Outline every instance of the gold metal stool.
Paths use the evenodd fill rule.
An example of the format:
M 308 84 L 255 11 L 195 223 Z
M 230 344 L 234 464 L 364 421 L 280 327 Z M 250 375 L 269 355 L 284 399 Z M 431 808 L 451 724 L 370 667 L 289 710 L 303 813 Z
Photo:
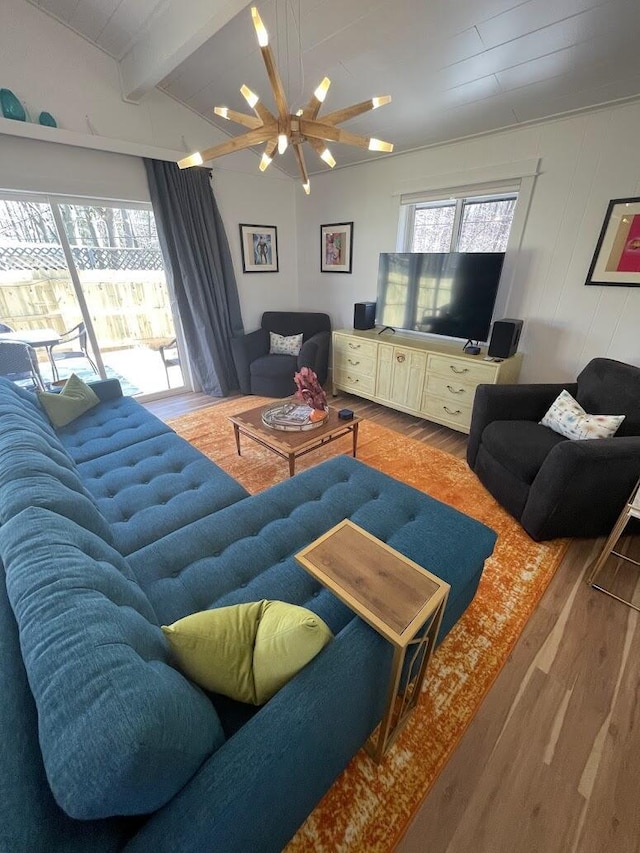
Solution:
M 640 519 L 640 479 L 634 489 L 627 503 L 623 509 L 611 533 L 606 541 L 600 554 L 593 564 L 587 577 L 587 582 L 594 588 L 626 604 L 639 612 L 640 607 L 629 600 L 617 595 L 610 590 L 596 583 L 597 578 L 610 555 L 611 555 L 640 567 L 640 563 L 614 549 L 623 534 L 627 524 L 631 518 Z

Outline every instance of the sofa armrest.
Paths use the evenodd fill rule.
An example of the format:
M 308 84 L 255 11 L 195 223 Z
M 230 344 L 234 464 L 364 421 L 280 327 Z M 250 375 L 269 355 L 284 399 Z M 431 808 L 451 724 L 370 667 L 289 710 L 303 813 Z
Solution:
M 327 378 L 328 358 L 329 348 L 331 337 L 331 333 L 327 331 L 323 331 L 315 334 L 304 342 L 300 351 L 297 364 L 299 370 L 304 366 L 311 368 L 317 374 L 319 383 L 323 385 Z
M 88 383 L 89 385 L 99 398 L 101 402 L 104 402 L 116 399 L 123 396 L 122 389 L 119 380 L 116 378 L 112 378 Z
M 640 436 L 625 436 L 603 439 L 564 441 L 554 447 L 546 458 L 530 488 L 526 505 L 521 518 L 522 525 L 532 538 L 539 540 L 565 535 L 562 531 L 571 530 L 574 536 L 595 536 L 609 533 L 640 476 Z
M 218 850 L 227 853 L 279 853 L 293 834 L 375 728 L 382 715 L 391 660 L 391 646 L 360 619 L 354 618 L 309 665 L 284 687 L 201 766 L 199 771 L 171 802 L 154 814 L 125 848 L 126 853 L 147 853 L 150 849 L 162 853 L 201 853 L 205 850 Z
M 251 362 L 267 354 L 269 350 L 269 332 L 262 328 L 245 335 L 231 339 L 231 349 L 238 377 L 240 390 L 244 394 L 251 394 L 250 369 Z
M 577 383 L 548 383 L 546 384 L 505 384 L 501 385 L 485 384 L 479 385 L 475 395 L 469 437 L 467 447 L 467 460 L 469 465 L 473 470 L 484 429 L 490 423 L 497 420 L 526 420 L 539 422 L 558 395 L 564 388 L 575 398 L 577 391 Z

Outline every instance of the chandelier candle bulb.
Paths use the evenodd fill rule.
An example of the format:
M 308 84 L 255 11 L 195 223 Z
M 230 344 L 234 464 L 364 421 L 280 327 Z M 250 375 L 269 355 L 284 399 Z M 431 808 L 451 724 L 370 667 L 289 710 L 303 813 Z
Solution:
M 265 153 L 263 153 L 259 166 L 260 171 L 265 171 L 272 161 L 272 158 Z
M 245 85 L 243 84 L 240 91 L 243 96 L 251 108 L 255 107 L 259 100 L 259 97 L 254 93 Z
M 315 98 L 322 103 L 325 99 L 331 82 L 329 78 L 325 77 L 321 82 L 314 92 Z
M 269 42 L 268 33 L 264 25 L 256 7 L 251 7 L 251 14 L 258 41 L 260 47 L 267 47 Z
M 369 139 L 369 150 L 373 151 L 390 152 L 393 150 L 393 144 L 374 138 Z
M 204 161 L 200 153 L 195 151 L 195 153 L 177 162 L 180 169 L 190 168 L 190 167 L 202 165 Z
M 332 168 L 335 168 L 336 162 L 329 149 L 325 148 L 320 155 L 321 159 L 325 162 Z
M 278 152 L 281 156 L 285 152 L 288 146 L 288 139 L 286 134 L 279 134 L 278 139 Z

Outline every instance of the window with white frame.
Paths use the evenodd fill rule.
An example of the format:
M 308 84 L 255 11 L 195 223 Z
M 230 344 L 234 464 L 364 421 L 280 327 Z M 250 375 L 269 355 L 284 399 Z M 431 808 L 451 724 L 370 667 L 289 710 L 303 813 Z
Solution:
M 518 196 L 516 188 L 473 195 L 461 194 L 446 198 L 425 198 L 421 200 L 414 197 L 403 197 L 402 202 L 405 221 L 403 250 L 411 252 L 502 252 L 506 250 Z

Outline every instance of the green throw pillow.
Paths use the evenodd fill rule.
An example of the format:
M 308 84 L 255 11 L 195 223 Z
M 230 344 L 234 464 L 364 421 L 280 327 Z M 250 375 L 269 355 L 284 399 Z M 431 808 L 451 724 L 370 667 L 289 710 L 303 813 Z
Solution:
M 38 398 L 53 426 L 57 428 L 65 426 L 96 405 L 100 402 L 99 398 L 87 384 L 73 373 L 65 384 L 60 393 L 38 392 Z
M 333 636 L 329 628 L 317 615 L 305 608 L 280 601 L 262 600 L 199 612 L 162 627 L 179 665 L 186 676 L 207 690 L 223 694 L 239 701 L 259 705 L 263 704 L 320 652 Z

